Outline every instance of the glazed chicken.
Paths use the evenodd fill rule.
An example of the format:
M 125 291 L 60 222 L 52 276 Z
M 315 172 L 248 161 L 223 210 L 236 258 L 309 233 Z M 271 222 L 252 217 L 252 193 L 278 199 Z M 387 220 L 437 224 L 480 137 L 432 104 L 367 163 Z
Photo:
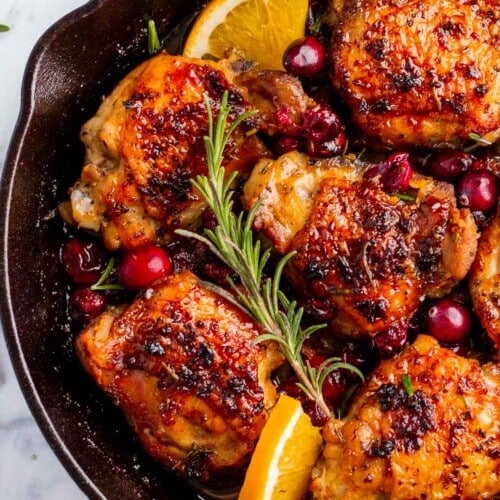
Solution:
M 482 325 L 499 350 L 500 348 L 500 204 L 487 226 L 482 232 L 479 242 L 476 258 L 471 268 L 469 279 L 469 286 L 474 310 L 480 320 Z
M 83 365 L 97 383 L 125 413 L 146 450 L 163 464 L 193 480 L 215 484 L 220 476 L 228 487 L 228 477 L 238 480 L 266 420 L 268 408 L 274 404 L 276 397 L 275 389 L 269 379 L 270 372 L 281 362 L 281 356 L 274 346 L 254 345 L 253 340 L 260 333 L 254 322 L 236 307 L 204 287 L 191 272 L 183 271 L 148 289 L 128 306 L 111 309 L 99 316 L 76 338 L 76 350 Z
M 204 94 L 208 99 L 213 115 L 217 116 L 223 92 L 228 89 L 231 109 L 228 124 L 248 109 L 257 109 L 258 113 L 234 132 L 223 156 L 227 175 L 236 169 L 242 177 L 261 157 L 271 156 L 255 133 L 256 127 L 271 134 L 276 131 L 275 114 L 284 106 L 291 125 L 299 121 L 309 101 L 298 79 L 284 73 L 260 70 L 247 61 L 202 61 L 161 53 L 142 64 L 125 77 L 100 107 L 96 115 L 85 124 L 80 135 L 86 149 L 86 162 L 79 180 L 71 190 L 71 203 L 63 208 L 66 221 L 101 233 L 107 249 L 132 248 L 156 241 L 166 241 L 176 228 L 197 226 L 204 204 L 191 182 L 196 176 L 207 172 L 204 141 L 209 126 Z
M 190 179 L 198 174 L 207 172 L 203 136 L 207 134 L 207 113 L 203 97 L 207 95 L 211 107 L 216 114 L 224 90 L 228 90 L 232 111 L 229 122 L 249 108 L 243 96 L 231 82 L 233 75 L 229 66 L 178 57 L 161 53 L 142 64 L 125 77 L 100 107 L 96 115 L 84 125 L 80 135 L 86 149 L 86 162 L 79 180 L 71 191 L 71 214 L 77 226 L 102 232 L 104 244 L 110 249 L 125 247 L 132 248 L 154 241 L 170 230 L 193 223 L 202 210 L 203 204 L 191 184 Z M 226 168 L 230 171 L 237 169 L 243 171 L 266 151 L 254 136 L 246 137 L 248 125 L 234 134 L 226 158 Z
M 484 136 L 493 142 L 500 137 L 500 31 L 500 11 L 498 0 L 408 0 L 396 2 L 385 0 L 331 0 L 340 20 L 333 28 L 334 32 L 331 46 L 332 82 L 350 108 L 353 121 L 367 138 L 370 146 L 394 148 L 419 145 L 426 146 L 461 145 L 472 132 Z
M 416 174 L 411 178 L 410 189 L 414 191 L 414 201 L 402 200 L 396 195 L 385 192 L 378 177 L 364 176 L 370 166 L 346 157 L 314 162 L 301 153 L 291 152 L 275 160 L 262 160 L 257 164 L 244 188 L 243 204 L 249 210 L 259 199 L 261 203 L 254 220 L 254 228 L 270 239 L 279 253 L 296 252 L 288 267 L 288 277 L 295 289 L 326 302 L 336 315 L 331 325 L 340 333 L 374 335 L 392 328 L 405 328 L 410 317 L 416 310 L 424 296 L 437 297 L 444 295 L 468 272 L 477 248 L 477 230 L 469 209 L 457 209 L 452 185 Z
M 313 473 L 311 488 L 315 499 L 369 500 L 438 498 L 491 499 L 500 492 L 500 368 L 492 364 L 481 367 L 477 361 L 463 358 L 442 347 L 431 337 L 421 335 L 395 359 L 382 361 L 357 395 L 345 420 L 330 419 L 323 431 L 326 444 L 321 457 Z

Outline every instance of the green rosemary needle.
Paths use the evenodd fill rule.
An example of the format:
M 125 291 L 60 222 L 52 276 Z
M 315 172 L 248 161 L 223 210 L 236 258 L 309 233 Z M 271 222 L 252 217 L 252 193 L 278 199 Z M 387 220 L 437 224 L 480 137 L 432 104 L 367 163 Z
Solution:
M 152 19 L 148 19 L 147 22 L 148 46 L 148 52 L 151 56 L 161 49 L 161 43 L 157 31 L 155 21 Z
M 325 380 L 332 371 L 340 368 L 352 370 L 362 378 L 362 373 L 356 368 L 333 357 L 326 360 L 318 367 L 311 366 L 302 356 L 302 349 L 305 339 L 326 325 L 316 325 L 302 328 L 301 324 L 303 309 L 294 301 L 290 301 L 280 289 L 280 280 L 286 264 L 295 255 L 291 252 L 280 259 L 272 277 L 264 277 L 264 269 L 270 257 L 271 249 L 264 250 L 252 232 L 252 221 L 259 206 L 258 202 L 246 215 L 243 211 L 238 216 L 232 211 L 233 197 L 232 185 L 238 173 L 234 172 L 226 178 L 226 172 L 222 164 L 224 150 L 232 134 L 241 123 L 249 118 L 253 113 L 248 111 L 237 118 L 228 127 L 227 120 L 231 110 L 228 104 L 228 95 L 225 91 L 221 101 L 219 114 L 215 122 L 208 99 L 205 95 L 205 103 L 208 115 L 208 136 L 204 137 L 208 170 L 208 175 L 200 175 L 192 181 L 214 214 L 218 224 L 214 230 L 205 229 L 204 235 L 185 230 L 176 230 L 179 235 L 195 238 L 205 243 L 211 250 L 218 257 L 239 276 L 243 290 L 230 279 L 229 282 L 232 293 L 214 285 L 210 287 L 243 309 L 258 322 L 264 333 L 257 338 L 256 342 L 273 341 L 278 343 L 283 354 L 291 366 L 299 380 L 298 384 L 307 397 L 315 402 L 326 416 L 332 416 L 332 412 L 324 399 L 321 388 Z

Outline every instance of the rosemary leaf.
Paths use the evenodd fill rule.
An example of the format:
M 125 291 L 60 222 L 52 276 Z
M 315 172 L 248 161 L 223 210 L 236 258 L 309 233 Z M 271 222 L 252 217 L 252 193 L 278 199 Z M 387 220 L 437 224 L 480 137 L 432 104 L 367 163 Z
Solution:
M 4 24 L 0 24 L 0 32 L 6 32 L 10 30 L 10 27 Z

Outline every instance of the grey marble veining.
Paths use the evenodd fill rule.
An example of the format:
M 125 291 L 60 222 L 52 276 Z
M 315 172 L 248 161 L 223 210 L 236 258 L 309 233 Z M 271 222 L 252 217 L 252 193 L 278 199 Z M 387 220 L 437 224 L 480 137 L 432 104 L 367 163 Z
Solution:
M 0 338 L 0 500 L 78 500 L 86 498 L 58 461 L 35 423 L 23 398 L 13 371 L 2 334 Z M 0 24 L 7 24 L 11 30 L 0 35 L 0 166 L 3 166 L 8 145 L 19 111 L 22 76 L 30 52 L 37 40 L 46 29 L 62 16 L 85 3 L 85 0 L 0 0 Z

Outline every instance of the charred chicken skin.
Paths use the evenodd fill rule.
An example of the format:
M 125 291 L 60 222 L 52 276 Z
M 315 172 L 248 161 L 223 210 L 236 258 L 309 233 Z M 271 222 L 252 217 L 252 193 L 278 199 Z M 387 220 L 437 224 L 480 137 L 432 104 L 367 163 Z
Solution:
M 246 465 L 267 416 L 267 411 L 275 402 L 276 394 L 268 375 L 282 360 L 274 346 L 254 345 L 253 341 L 260 332 L 253 321 L 237 308 L 205 288 L 191 272 L 183 271 L 148 289 L 128 306 L 109 310 L 98 317 L 76 338 L 76 350 L 83 365 L 97 383 L 125 413 L 146 450 L 162 463 L 194 480 L 212 483 L 225 474 L 225 485 L 230 471 L 237 480 L 241 468 Z
M 255 228 L 268 237 L 280 253 L 295 251 L 296 255 L 290 262 L 288 276 L 295 289 L 326 301 L 337 315 L 331 326 L 341 333 L 374 335 L 390 328 L 404 328 L 424 296 L 437 297 L 444 295 L 467 274 L 477 249 L 477 230 L 469 209 L 457 209 L 452 186 L 415 173 L 409 185 L 415 192 L 415 201 L 404 201 L 394 194 L 385 192 L 377 177 L 365 178 L 367 166 L 346 157 L 312 163 L 305 155 L 293 151 L 275 160 L 260 160 L 244 188 L 244 205 L 249 210 L 260 198 L 261 202 L 254 221 Z
M 495 365 L 480 366 L 477 361 L 463 358 L 440 346 L 430 337 L 421 335 L 395 359 L 382 361 L 356 397 L 345 420 L 330 420 L 322 432 L 326 443 L 321 459 L 313 473 L 311 488 L 315 499 L 363 500 L 441 498 L 485 499 L 495 498 L 500 492 L 500 369 Z
M 461 145 L 472 132 L 489 137 L 493 143 L 498 136 L 500 125 L 500 43 L 499 33 L 500 11 L 497 0 L 406 0 L 398 2 L 383 0 L 347 0 L 332 2 L 341 20 L 335 25 L 331 47 L 332 81 L 350 108 L 352 118 L 372 146 L 394 148 L 419 145 L 424 146 Z

